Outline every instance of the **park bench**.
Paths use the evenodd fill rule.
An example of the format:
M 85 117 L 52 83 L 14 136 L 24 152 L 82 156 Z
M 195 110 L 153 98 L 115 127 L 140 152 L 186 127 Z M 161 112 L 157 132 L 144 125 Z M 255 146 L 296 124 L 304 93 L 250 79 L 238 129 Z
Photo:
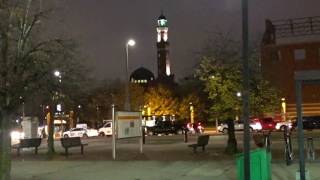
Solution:
M 81 154 L 83 154 L 84 145 L 85 146 L 89 144 L 83 144 L 81 141 L 80 137 L 72 137 L 70 138 L 61 138 L 61 143 L 63 147 L 64 149 L 65 147 L 65 155 L 68 156 L 68 149 L 72 147 L 81 147 Z
M 38 152 L 38 147 L 40 146 L 41 142 L 41 138 L 32 138 L 28 139 L 20 139 L 20 143 L 12 146 L 13 149 L 17 149 L 17 155 L 20 156 L 20 149 L 25 148 L 30 148 L 34 147 L 35 149 L 35 154 L 39 153 Z
M 200 135 L 197 140 L 197 143 L 188 145 L 188 146 L 193 148 L 193 152 L 196 153 L 197 151 L 197 147 L 202 147 L 202 150 L 204 153 L 205 147 L 208 143 L 209 139 L 209 135 Z

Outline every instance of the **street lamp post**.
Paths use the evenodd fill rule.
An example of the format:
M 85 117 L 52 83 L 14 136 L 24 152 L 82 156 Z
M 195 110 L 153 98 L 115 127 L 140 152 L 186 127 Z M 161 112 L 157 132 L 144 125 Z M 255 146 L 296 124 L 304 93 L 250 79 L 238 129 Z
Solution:
M 192 103 L 192 102 L 189 103 L 190 107 L 190 123 L 193 124 L 194 122 L 194 107 Z
M 243 112 L 242 118 L 244 121 L 244 133 L 243 137 L 244 141 L 243 145 L 244 153 L 244 178 L 245 180 L 249 180 L 251 179 L 250 172 L 250 137 L 249 116 L 249 76 L 248 49 L 248 42 L 249 38 L 248 27 L 248 0 L 242 0 L 242 52 L 243 74 L 243 91 L 242 95 L 243 99 Z
M 236 110 L 236 121 L 239 121 L 240 109 L 239 105 L 237 105 Z M 237 92 L 236 95 L 239 101 L 241 102 L 241 96 L 242 96 L 241 92 Z
M 133 39 L 129 39 L 127 43 L 126 44 L 126 76 L 125 81 L 126 79 L 125 88 L 125 110 L 129 111 L 131 110 L 130 99 L 129 82 L 130 84 L 129 73 L 129 63 L 128 56 L 129 58 L 128 52 L 129 46 L 133 46 L 135 45 L 135 41 Z
M 22 101 L 22 122 L 25 118 L 25 104 L 24 100 L 22 96 L 20 96 L 20 98 Z
M 56 109 L 59 113 L 61 122 L 60 129 L 61 127 L 61 138 L 62 136 L 63 130 L 63 126 L 62 111 L 62 105 L 61 98 L 62 94 L 61 90 L 62 91 L 61 87 L 62 77 L 62 73 L 60 71 L 56 70 L 54 72 L 54 76 L 58 78 L 59 84 L 58 100 L 59 101 L 56 101 L 60 103 L 56 105 Z

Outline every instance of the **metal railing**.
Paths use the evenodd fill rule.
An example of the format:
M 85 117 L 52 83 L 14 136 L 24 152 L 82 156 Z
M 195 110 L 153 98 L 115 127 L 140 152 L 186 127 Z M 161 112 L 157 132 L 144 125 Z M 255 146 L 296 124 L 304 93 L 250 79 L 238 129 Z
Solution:
M 300 36 L 313 35 L 320 34 L 320 16 L 316 16 L 314 17 L 309 17 L 292 19 L 284 20 L 278 20 L 272 21 L 272 23 L 275 29 L 275 33 L 277 38 L 291 37 Z

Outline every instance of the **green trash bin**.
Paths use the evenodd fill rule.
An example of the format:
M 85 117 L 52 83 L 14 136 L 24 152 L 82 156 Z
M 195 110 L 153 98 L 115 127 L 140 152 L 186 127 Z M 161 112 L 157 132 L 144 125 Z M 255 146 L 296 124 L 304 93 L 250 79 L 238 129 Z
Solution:
M 271 180 L 271 154 L 269 151 L 268 153 L 266 149 L 258 149 L 250 151 L 250 173 L 251 177 L 250 180 Z M 237 179 L 240 180 L 244 180 L 244 157 L 243 153 L 236 155 L 237 163 Z

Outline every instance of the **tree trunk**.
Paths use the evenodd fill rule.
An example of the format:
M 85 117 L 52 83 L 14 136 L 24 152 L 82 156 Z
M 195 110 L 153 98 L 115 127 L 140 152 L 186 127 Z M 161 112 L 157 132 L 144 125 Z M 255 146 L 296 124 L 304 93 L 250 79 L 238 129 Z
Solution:
M 237 141 L 235 135 L 234 121 L 232 119 L 228 119 L 227 121 L 228 129 L 228 141 L 227 146 L 225 152 L 226 150 L 226 153 L 230 154 L 234 154 L 238 152 L 237 145 Z
M 47 115 L 47 119 L 48 131 L 48 150 L 47 155 L 48 153 L 48 157 L 50 160 L 53 156 L 55 152 L 54 147 L 54 120 L 51 112 L 50 111 Z M 52 107 L 53 106 L 49 107 L 52 108 Z
M 4 111 L 1 111 L 0 118 L 0 180 L 9 180 L 11 179 L 10 175 L 11 167 L 11 148 L 10 127 L 10 123 L 8 113 Z

